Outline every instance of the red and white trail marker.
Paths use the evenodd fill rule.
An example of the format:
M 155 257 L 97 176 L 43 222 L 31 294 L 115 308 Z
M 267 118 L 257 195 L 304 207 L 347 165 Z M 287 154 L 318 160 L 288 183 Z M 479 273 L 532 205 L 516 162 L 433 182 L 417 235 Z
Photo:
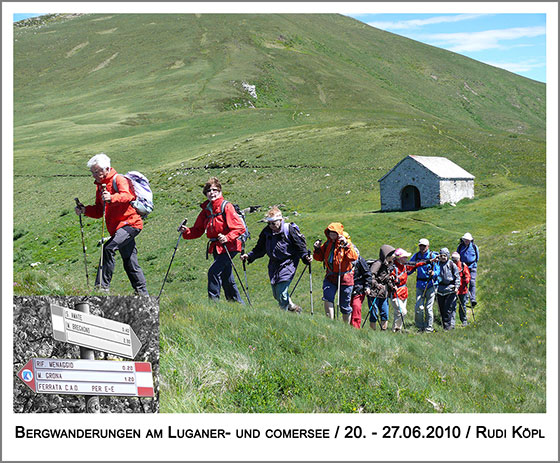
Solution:
M 88 395 L 126 396 L 153 397 L 154 392 L 151 363 L 145 362 L 71 359 L 32 358 L 21 368 L 17 375 L 30 389 L 37 393 Z

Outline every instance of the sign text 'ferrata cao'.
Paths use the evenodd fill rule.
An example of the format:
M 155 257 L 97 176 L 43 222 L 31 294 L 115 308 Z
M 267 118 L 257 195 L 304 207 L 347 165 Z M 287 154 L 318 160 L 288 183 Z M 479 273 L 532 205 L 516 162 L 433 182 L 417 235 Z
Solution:
M 51 304 L 51 316 L 53 328 L 53 336 L 55 340 L 71 343 L 76 345 L 133 359 L 141 348 L 141 343 L 129 324 L 123 323 Z
M 151 364 L 146 362 L 99 360 L 38 358 L 32 358 L 18 371 L 18 377 L 32 390 L 37 393 L 89 395 L 127 396 L 153 397 L 154 393 Z

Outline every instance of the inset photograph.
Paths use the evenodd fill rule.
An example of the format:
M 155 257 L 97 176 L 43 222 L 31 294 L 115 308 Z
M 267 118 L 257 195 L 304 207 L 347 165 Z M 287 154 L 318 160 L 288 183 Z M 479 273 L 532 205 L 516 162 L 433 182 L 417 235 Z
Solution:
M 159 413 L 159 306 L 156 298 L 133 296 L 80 297 L 76 296 L 15 296 L 13 302 L 14 328 L 14 413 Z

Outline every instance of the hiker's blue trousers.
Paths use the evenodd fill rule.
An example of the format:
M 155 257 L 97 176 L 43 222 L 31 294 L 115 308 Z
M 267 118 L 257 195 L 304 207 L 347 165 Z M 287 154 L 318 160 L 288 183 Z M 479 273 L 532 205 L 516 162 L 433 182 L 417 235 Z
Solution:
M 138 263 L 137 252 L 135 241 L 135 237 L 142 231 L 127 225 L 118 229 L 115 233 L 103 246 L 103 263 L 102 268 L 98 271 L 95 284 L 103 289 L 108 290 L 111 282 L 115 265 L 115 254 L 118 249 L 123 261 L 123 265 L 132 286 L 137 294 L 142 295 L 148 295 L 146 284 L 146 280 L 142 270 Z
M 371 307 L 371 311 L 369 313 L 369 321 L 372 323 L 376 323 L 378 318 L 382 321 L 387 321 L 389 317 L 389 310 L 388 299 L 384 298 L 374 297 L 368 296 L 368 311 Z
M 469 298 L 471 302 L 471 306 L 473 301 L 476 305 L 476 281 L 477 269 L 476 267 L 472 269 L 468 269 L 470 270 L 469 294 Z
M 344 314 L 352 314 L 351 302 L 351 298 L 353 289 L 353 285 L 348 286 L 344 285 L 340 285 L 340 312 Z M 337 285 L 331 282 L 324 278 L 323 285 L 323 300 L 328 302 L 335 303 L 335 298 L 337 291 Z
M 225 296 L 228 301 L 233 301 L 243 303 L 242 299 L 234 279 L 232 263 L 227 253 L 218 254 L 215 250 L 213 254 L 214 260 L 208 271 L 208 296 L 210 299 L 217 300 L 220 298 L 220 292 L 223 285 L 223 287 Z M 237 251 L 229 251 L 232 259 L 239 253 Z

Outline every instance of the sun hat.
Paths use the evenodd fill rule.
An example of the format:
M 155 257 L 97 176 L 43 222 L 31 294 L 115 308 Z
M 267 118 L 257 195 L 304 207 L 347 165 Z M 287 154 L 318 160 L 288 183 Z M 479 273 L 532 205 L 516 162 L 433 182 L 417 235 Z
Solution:
M 279 211 L 272 215 L 264 218 L 264 221 L 269 222 L 273 222 L 275 221 L 284 219 L 281 212 Z
M 429 240 L 425 239 L 427 238 L 423 238 L 419 240 L 418 245 L 424 245 L 429 246 Z
M 411 253 L 410 253 L 405 250 L 401 248 L 397 248 L 394 253 L 394 256 L 397 257 L 410 257 L 411 255 Z
M 468 232 L 467 232 L 463 235 L 462 239 L 466 239 L 472 241 L 473 239 L 472 235 Z

